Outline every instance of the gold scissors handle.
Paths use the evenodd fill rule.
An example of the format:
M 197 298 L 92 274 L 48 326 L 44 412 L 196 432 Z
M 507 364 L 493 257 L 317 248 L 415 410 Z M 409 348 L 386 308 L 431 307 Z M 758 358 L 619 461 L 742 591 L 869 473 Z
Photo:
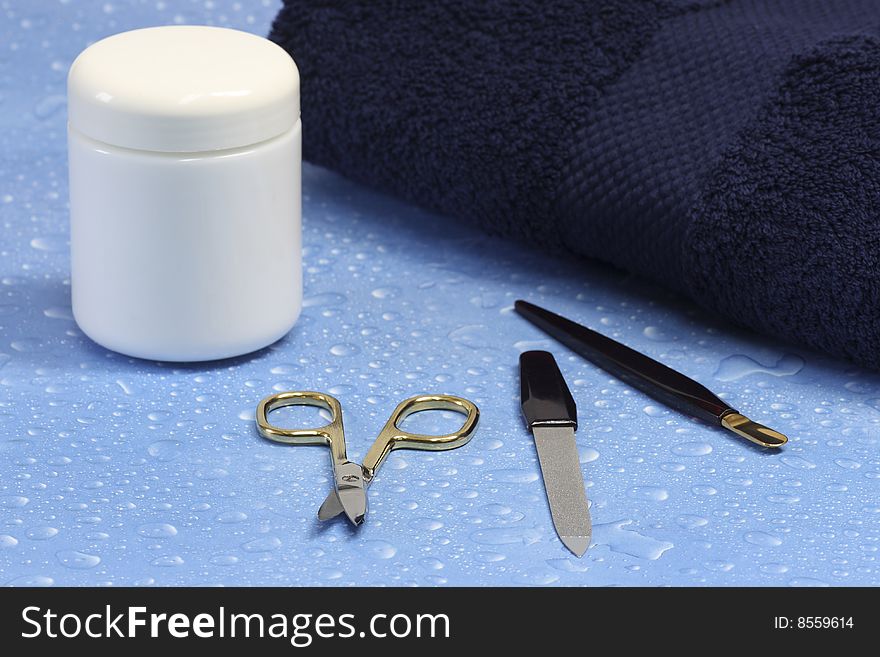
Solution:
M 334 465 L 343 463 L 347 461 L 341 405 L 337 399 L 324 393 L 309 391 L 288 391 L 271 395 L 262 400 L 257 407 L 256 420 L 259 434 L 264 438 L 280 443 L 301 445 L 316 444 L 329 445 Z M 330 423 L 317 428 L 295 429 L 280 428 L 271 424 L 267 417 L 270 412 L 279 408 L 294 405 L 312 406 L 328 410 L 331 415 Z
M 450 395 L 421 395 L 404 400 L 397 406 L 363 460 L 362 465 L 367 482 L 371 480 L 392 449 L 402 448 L 437 451 L 453 449 L 466 444 L 472 437 L 479 419 L 479 411 L 476 405 L 466 399 Z M 464 423 L 458 431 L 444 435 L 429 435 L 412 433 L 403 430 L 397 425 L 408 416 L 414 413 L 427 410 L 448 410 L 467 415 Z

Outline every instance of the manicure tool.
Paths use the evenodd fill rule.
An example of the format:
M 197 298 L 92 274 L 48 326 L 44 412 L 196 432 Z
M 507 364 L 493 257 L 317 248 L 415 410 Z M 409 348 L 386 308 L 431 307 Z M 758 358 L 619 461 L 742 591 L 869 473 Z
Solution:
M 318 518 L 324 522 L 343 512 L 354 525 L 360 525 L 365 519 L 367 511 L 366 490 L 391 450 L 401 448 L 437 451 L 453 449 L 466 444 L 472 437 L 479 419 L 479 409 L 471 401 L 451 395 L 422 395 L 409 398 L 398 404 L 360 465 L 347 459 L 341 406 L 338 400 L 324 393 L 307 391 L 279 392 L 263 399 L 257 407 L 256 420 L 260 436 L 276 442 L 299 445 L 322 444 L 330 447 L 334 487 L 320 508 Z M 398 426 L 408 415 L 427 410 L 450 410 L 466 416 L 464 423 L 458 431 L 445 435 L 425 435 L 404 431 Z M 318 428 L 290 429 L 279 428 L 269 423 L 267 416 L 272 410 L 291 405 L 315 406 L 330 411 L 330 423 Z
M 576 405 L 552 354 L 545 351 L 528 351 L 520 355 L 521 399 L 522 411 L 526 422 L 533 434 L 554 526 L 560 539 L 576 556 L 581 557 L 589 546 L 591 537 L 591 519 L 574 436 L 577 426 Z
M 552 337 L 588 360 L 641 391 L 677 410 L 723 427 L 748 440 L 763 447 L 779 447 L 788 441 L 785 435 L 751 420 L 732 408 L 701 384 L 655 360 L 595 331 L 535 305 L 522 300 L 516 300 L 515 309 L 519 314 Z

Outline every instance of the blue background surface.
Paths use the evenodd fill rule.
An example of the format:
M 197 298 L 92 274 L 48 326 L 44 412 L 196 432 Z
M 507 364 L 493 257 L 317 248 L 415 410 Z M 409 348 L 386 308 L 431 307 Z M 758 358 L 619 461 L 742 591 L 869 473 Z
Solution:
M 880 583 L 877 559 L 880 539 L 880 375 L 736 330 L 657 288 L 613 270 L 531 251 L 357 187 L 332 173 L 306 165 L 304 172 L 305 309 L 297 327 L 284 340 L 250 357 L 201 365 L 160 364 L 130 359 L 99 348 L 78 331 L 70 311 L 64 79 L 70 62 L 91 41 L 121 30 L 166 23 L 207 23 L 267 33 L 277 2 L 38 2 L 0 1 L 0 152 L 0 584 L 23 585 L 616 585 L 847 585 Z M 330 485 L 327 449 L 270 445 L 254 432 L 253 408 L 265 394 L 286 389 L 318 389 L 336 395 L 343 403 L 350 456 L 359 461 L 398 400 L 423 392 L 447 392 L 472 398 L 483 410 L 475 440 L 456 452 L 393 452 L 370 491 L 370 517 L 357 531 L 340 522 L 322 525 L 313 516 Z M 782 451 L 768 452 L 660 406 L 561 348 L 512 314 L 512 302 L 520 296 L 582 321 L 698 379 L 748 415 L 791 436 Z M 581 560 L 567 552 L 553 531 L 531 439 L 519 416 L 517 355 L 530 347 L 554 350 L 580 407 L 578 447 L 592 505 L 594 544 Z M 454 422 L 435 413 L 412 428 L 439 429 Z

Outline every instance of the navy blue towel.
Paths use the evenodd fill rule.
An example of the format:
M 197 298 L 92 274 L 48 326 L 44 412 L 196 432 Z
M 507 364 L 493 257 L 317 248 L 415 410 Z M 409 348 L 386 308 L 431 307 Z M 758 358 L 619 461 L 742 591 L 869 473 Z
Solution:
M 596 258 L 660 281 L 741 324 L 880 369 L 880 71 L 880 3 L 875 0 L 515 0 L 431 0 L 404 2 L 393 0 L 286 0 L 270 36 L 294 55 L 303 79 L 304 157 L 354 179 L 441 212 L 473 220 L 489 230 Z

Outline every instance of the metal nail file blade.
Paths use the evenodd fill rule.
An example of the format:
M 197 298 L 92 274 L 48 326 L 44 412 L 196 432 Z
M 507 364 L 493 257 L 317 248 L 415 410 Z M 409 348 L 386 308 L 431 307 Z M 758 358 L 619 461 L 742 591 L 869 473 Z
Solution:
M 578 557 L 582 556 L 589 546 L 591 538 L 591 521 L 584 483 L 575 442 L 574 429 L 566 427 L 535 426 L 533 433 L 554 526 L 562 542 Z
M 522 354 L 520 358 L 522 409 L 525 420 L 533 434 L 554 526 L 562 542 L 578 557 L 582 556 L 589 546 L 591 538 L 591 521 L 586 493 L 575 441 L 575 431 L 577 427 L 576 405 L 552 355 L 543 351 L 530 351 Z

